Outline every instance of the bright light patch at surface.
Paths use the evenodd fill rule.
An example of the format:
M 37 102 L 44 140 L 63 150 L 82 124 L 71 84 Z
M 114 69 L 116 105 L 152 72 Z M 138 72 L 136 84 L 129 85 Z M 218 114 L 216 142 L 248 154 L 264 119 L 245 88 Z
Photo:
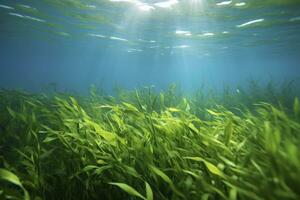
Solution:
M 42 23 L 47 22 L 45 20 L 33 17 L 27 15 L 23 15 L 16 13 L 11 12 L 7 14 L 9 14 L 9 15 L 25 19 L 28 19 L 33 21 L 42 22 Z
M 147 43 L 155 43 L 157 41 L 151 40 L 138 39 L 138 41 L 144 42 Z
M 200 36 L 204 37 L 208 37 L 216 35 L 215 34 L 211 32 L 205 32 L 207 33 L 200 34 Z
M 11 10 L 15 8 L 8 6 L 1 4 L 0 3 L 0 8 L 8 9 L 12 9 Z
M 128 40 L 126 39 L 113 36 L 112 36 L 110 37 L 109 38 L 109 39 L 114 40 L 126 42 L 128 42 Z
M 162 8 L 170 8 L 175 5 L 179 3 L 179 1 L 177 0 L 167 0 L 169 1 L 157 2 L 159 3 L 154 3 L 155 6 Z
M 238 7 L 245 6 L 247 4 L 244 2 L 239 2 L 241 3 L 236 3 L 235 6 Z
M 20 14 L 16 13 L 14 13 L 10 12 L 9 15 L 18 17 L 23 18 L 24 18 L 24 16 Z
M 101 38 L 106 38 L 106 36 L 98 34 L 88 34 L 89 36 Z
M 28 19 L 34 21 L 42 22 L 43 23 L 47 21 L 33 17 L 25 15 L 23 15 L 16 13 L 11 12 L 7 14 L 9 14 L 9 15 L 21 18 Z
M 264 19 L 256 19 L 258 20 L 254 20 L 238 25 L 237 26 L 238 28 L 245 27 L 253 24 L 260 23 L 264 21 Z
M 122 3 L 122 2 L 134 4 L 140 11 L 144 11 L 147 12 L 153 10 L 155 10 L 155 7 L 150 4 L 144 3 L 138 0 L 110 0 L 110 2 L 118 2 Z
M 111 40 L 121 41 L 124 42 L 128 42 L 128 40 L 123 38 L 112 36 L 108 36 L 110 37 L 103 35 L 99 34 L 95 34 L 91 33 L 93 34 L 88 34 L 88 36 L 100 38 L 107 38 Z
M 179 45 L 177 46 L 172 47 L 175 49 L 181 49 L 190 48 L 190 46 L 186 45 Z
M 229 5 L 233 2 L 231 1 L 225 1 L 215 4 L 218 6 L 222 6 Z
M 132 49 L 128 49 L 127 51 L 128 53 L 137 52 L 142 52 L 144 50 L 138 49 L 130 48 Z
M 139 9 L 139 10 L 143 11 L 147 11 L 145 12 L 150 11 L 156 9 L 152 6 L 147 4 L 142 4 L 144 3 L 140 4 L 137 4 L 137 5 Z
M 35 21 L 42 22 L 43 23 L 47 21 L 37 18 L 28 16 L 27 16 L 25 16 L 25 18 Z
M 191 36 L 193 34 L 189 31 L 177 30 L 175 32 L 176 35 Z

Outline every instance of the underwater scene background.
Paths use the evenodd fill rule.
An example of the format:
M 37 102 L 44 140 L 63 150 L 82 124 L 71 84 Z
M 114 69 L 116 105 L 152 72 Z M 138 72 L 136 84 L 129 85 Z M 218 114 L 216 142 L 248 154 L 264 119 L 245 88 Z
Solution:
M 75 0 L 0 0 L 0 199 L 83 199 L 130 199 L 161 200 L 174 199 L 229 200 L 300 199 L 300 79 L 300 0 L 294 0 Z
M 196 0 L 179 1 L 175 0 L 163 1 L 115 0 L 92 0 L 86 1 L 72 0 L 15 1 L 1 0 L 0 12 L 1 28 L 1 60 L 0 85 L 7 88 L 23 88 L 33 90 L 37 90 L 50 83 L 56 83 L 58 88 L 85 92 L 92 83 L 108 91 L 117 86 L 121 85 L 127 88 L 133 88 L 146 85 L 154 85 L 159 88 L 165 88 L 171 83 L 179 84 L 186 89 L 192 90 L 199 87 L 204 82 L 214 87 L 221 87 L 225 84 L 243 84 L 251 79 L 259 81 L 273 80 L 277 82 L 299 78 L 300 24 L 299 1 L 295 0 L 239 1 L 218 1 Z

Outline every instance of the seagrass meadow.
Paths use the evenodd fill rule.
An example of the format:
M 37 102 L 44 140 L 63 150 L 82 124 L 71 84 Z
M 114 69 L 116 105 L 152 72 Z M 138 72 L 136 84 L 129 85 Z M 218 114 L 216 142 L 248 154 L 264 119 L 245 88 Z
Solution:
M 0 200 L 300 200 L 300 0 L 0 0 Z
M 216 93 L 212 90 L 199 90 L 186 96 L 172 84 L 167 90 L 158 92 L 152 87 L 143 88 L 129 91 L 118 89 L 114 96 L 110 96 L 93 87 L 88 96 L 57 92 L 45 93 L 30 93 L 14 90 L 0 90 L 0 199 L 23 199 L 28 200 L 53 199 L 124 199 L 165 200 L 169 199 L 206 200 L 243 200 L 250 199 L 257 200 L 300 199 L 300 107 L 297 88 L 289 84 L 276 91 L 270 84 L 263 88 L 252 82 L 246 90 L 240 88 L 237 92 L 226 87 L 222 93 Z

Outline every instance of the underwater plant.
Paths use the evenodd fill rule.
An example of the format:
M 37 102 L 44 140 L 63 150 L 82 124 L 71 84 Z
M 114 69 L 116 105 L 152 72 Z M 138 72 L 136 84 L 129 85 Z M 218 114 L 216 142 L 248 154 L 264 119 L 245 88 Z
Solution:
M 128 91 L 119 89 L 116 95 L 108 96 L 93 87 L 89 96 L 72 96 L 63 93 L 33 94 L 20 91 L 0 90 L 0 199 L 142 199 L 146 200 L 167 199 L 196 199 L 207 200 L 220 199 L 233 200 L 253 199 L 257 200 L 300 199 L 300 106 L 297 94 L 285 88 L 281 91 L 272 90 L 270 85 L 265 88 L 250 90 L 240 88 L 238 93 L 228 88 L 221 94 L 211 91 L 206 92 L 199 90 L 192 95 L 184 95 L 176 90 L 176 86 L 172 85 L 165 91 L 157 92 L 151 87 Z

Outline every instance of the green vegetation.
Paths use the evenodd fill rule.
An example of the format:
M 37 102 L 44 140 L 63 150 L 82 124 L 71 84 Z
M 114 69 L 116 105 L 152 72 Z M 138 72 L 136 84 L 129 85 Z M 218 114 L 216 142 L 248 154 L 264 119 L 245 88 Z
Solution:
M 229 200 L 300 199 L 300 106 L 296 91 L 291 85 L 275 90 L 271 84 L 264 88 L 253 82 L 248 89 L 231 90 L 227 87 L 222 94 L 203 89 L 190 96 L 185 96 L 174 86 L 163 92 L 158 93 L 151 87 L 133 91 L 118 90 L 114 98 L 92 88 L 89 96 L 78 96 L 59 93 L 49 94 L 33 94 L 17 91 L 0 90 L 0 199 L 78 199 L 82 200 L 87 199 L 126 199 L 165 200 L 169 199 L 204 200 L 224 199 Z

